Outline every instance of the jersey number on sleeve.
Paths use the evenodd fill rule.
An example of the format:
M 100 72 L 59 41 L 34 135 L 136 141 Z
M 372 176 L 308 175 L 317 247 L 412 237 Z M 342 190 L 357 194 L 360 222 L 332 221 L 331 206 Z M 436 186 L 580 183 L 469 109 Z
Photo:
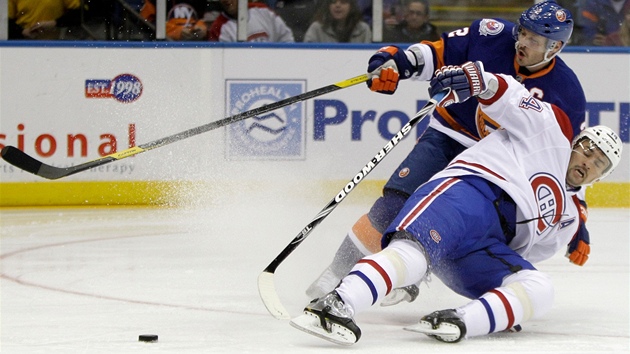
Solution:
M 466 28 L 459 29 L 448 33 L 448 37 L 451 38 L 456 36 L 460 36 L 461 37 L 466 36 L 469 32 L 469 27 L 464 27 Z
M 542 107 L 540 101 L 539 101 L 532 96 L 527 96 L 529 97 L 523 97 L 519 103 L 519 107 L 525 109 L 532 109 L 538 112 L 542 112 Z

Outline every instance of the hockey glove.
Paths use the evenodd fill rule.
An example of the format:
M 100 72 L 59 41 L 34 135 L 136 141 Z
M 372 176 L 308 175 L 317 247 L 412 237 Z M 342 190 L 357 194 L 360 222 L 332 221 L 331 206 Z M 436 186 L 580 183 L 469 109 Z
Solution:
M 584 222 L 580 221 L 580 223 L 578 231 L 569 244 L 568 244 L 566 257 L 567 256 L 570 262 L 580 266 L 583 266 L 589 258 L 590 250 L 590 240 L 589 233 L 585 226 Z
M 590 250 L 590 240 L 589 233 L 585 225 L 588 214 L 585 201 L 581 201 L 574 197 L 574 201 L 577 205 L 580 213 L 580 218 L 578 230 L 568 245 L 566 256 L 570 262 L 580 266 L 583 266 L 589 258 Z
M 436 71 L 434 78 L 430 81 L 429 93 L 431 97 L 440 92 L 444 91 L 448 91 L 445 97 L 437 104 L 442 107 L 448 106 L 454 103 L 464 102 L 472 96 L 478 96 L 486 90 L 486 84 L 483 77 L 483 64 L 479 61 L 475 62 L 467 62 L 460 66 L 446 66 Z
M 408 59 L 404 50 L 394 46 L 388 46 L 380 49 L 369 59 L 368 70 L 368 79 L 367 84 L 370 89 L 379 93 L 392 94 L 396 91 L 398 85 L 399 79 L 406 79 L 410 77 L 414 74 L 416 69 Z

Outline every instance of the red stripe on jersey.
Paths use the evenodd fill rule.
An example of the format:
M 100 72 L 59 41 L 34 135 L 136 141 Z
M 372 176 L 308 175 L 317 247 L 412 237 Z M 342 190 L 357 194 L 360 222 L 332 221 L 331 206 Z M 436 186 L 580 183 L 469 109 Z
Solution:
M 259 38 L 269 38 L 269 35 L 265 32 L 259 32 L 261 33 L 256 33 L 252 34 L 247 37 L 247 41 L 254 41 Z
M 471 163 L 461 160 L 457 160 L 453 162 L 448 166 L 451 167 L 457 164 L 462 164 L 468 166 L 474 167 L 478 169 L 482 170 L 502 180 L 506 180 L 502 176 L 489 169 L 482 165 L 475 163 Z
M 503 304 L 505 309 L 508 321 L 508 323 L 506 329 L 509 329 L 513 327 L 514 323 L 514 313 L 512 308 L 509 302 L 503 293 L 495 289 L 493 289 L 488 292 L 495 294 L 495 296 L 496 294 Z
M 358 263 L 365 263 L 371 266 L 380 274 L 383 279 L 385 283 L 387 288 L 386 293 L 386 295 L 389 294 L 392 288 L 392 283 L 391 279 L 387 273 L 378 263 L 373 260 L 369 259 L 362 259 L 357 262 Z
M 497 91 L 490 99 L 486 99 L 478 98 L 478 99 L 480 103 L 485 105 L 489 105 L 497 101 L 506 91 L 508 87 L 508 85 L 504 78 L 501 77 L 497 75 L 495 75 L 498 81 L 499 86 Z
M 419 201 L 419 203 L 413 208 L 396 228 L 399 231 L 406 229 L 407 226 L 412 223 L 414 219 L 428 207 L 438 196 L 442 194 L 455 183 L 460 182 L 460 180 L 456 178 L 449 178 L 440 184 L 430 193 Z
M 567 138 L 570 143 L 573 138 L 573 130 L 571 122 L 567 115 L 562 109 L 555 105 L 551 104 L 552 109 L 555 115 L 557 121 L 562 131 L 563 135 Z
M 210 29 L 209 30 L 209 41 L 218 41 L 221 33 L 221 30 L 222 26 L 230 20 L 225 14 L 221 14 L 212 24 Z

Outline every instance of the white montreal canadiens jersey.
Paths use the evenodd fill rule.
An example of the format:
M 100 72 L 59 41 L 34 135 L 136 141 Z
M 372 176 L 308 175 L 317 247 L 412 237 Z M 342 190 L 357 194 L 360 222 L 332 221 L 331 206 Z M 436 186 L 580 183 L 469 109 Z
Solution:
M 294 42 L 294 37 L 292 32 L 281 18 L 263 4 L 255 3 L 249 3 L 247 30 L 247 42 Z M 210 29 L 210 40 L 222 42 L 237 42 L 237 20 L 227 17 L 223 12 L 213 23 Z
M 512 77 L 504 75 L 497 75 L 500 83 L 498 92 L 489 100 L 479 100 L 482 111 L 501 128 L 459 155 L 441 172 L 435 175 L 433 179 L 445 177 L 472 175 L 481 177 L 497 185 L 510 195 L 517 205 L 517 222 L 516 235 L 509 246 L 530 262 L 534 263 L 550 258 L 560 249 L 566 246 L 576 232 L 579 224 L 579 216 L 577 207 L 572 198 L 575 193 L 566 191 L 565 184 L 566 174 L 571 153 L 571 132 L 570 123 L 564 113 L 551 105 L 533 98 L 528 91 Z

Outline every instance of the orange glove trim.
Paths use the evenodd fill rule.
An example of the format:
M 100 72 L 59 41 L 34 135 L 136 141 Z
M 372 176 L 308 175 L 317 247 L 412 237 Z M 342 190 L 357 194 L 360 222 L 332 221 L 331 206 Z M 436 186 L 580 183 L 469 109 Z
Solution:
M 372 79 L 372 84 L 370 88 L 373 91 L 389 92 L 393 92 L 396 88 L 396 83 L 398 82 L 399 74 L 392 68 L 387 68 L 381 70 L 379 78 Z
M 394 46 L 387 46 L 379 49 L 379 52 L 386 52 L 393 56 L 398 52 L 398 48 Z
M 577 246 L 575 250 L 569 255 L 569 261 L 577 265 L 582 266 L 585 264 L 589 257 L 590 251 L 590 245 L 582 241 L 579 241 Z

